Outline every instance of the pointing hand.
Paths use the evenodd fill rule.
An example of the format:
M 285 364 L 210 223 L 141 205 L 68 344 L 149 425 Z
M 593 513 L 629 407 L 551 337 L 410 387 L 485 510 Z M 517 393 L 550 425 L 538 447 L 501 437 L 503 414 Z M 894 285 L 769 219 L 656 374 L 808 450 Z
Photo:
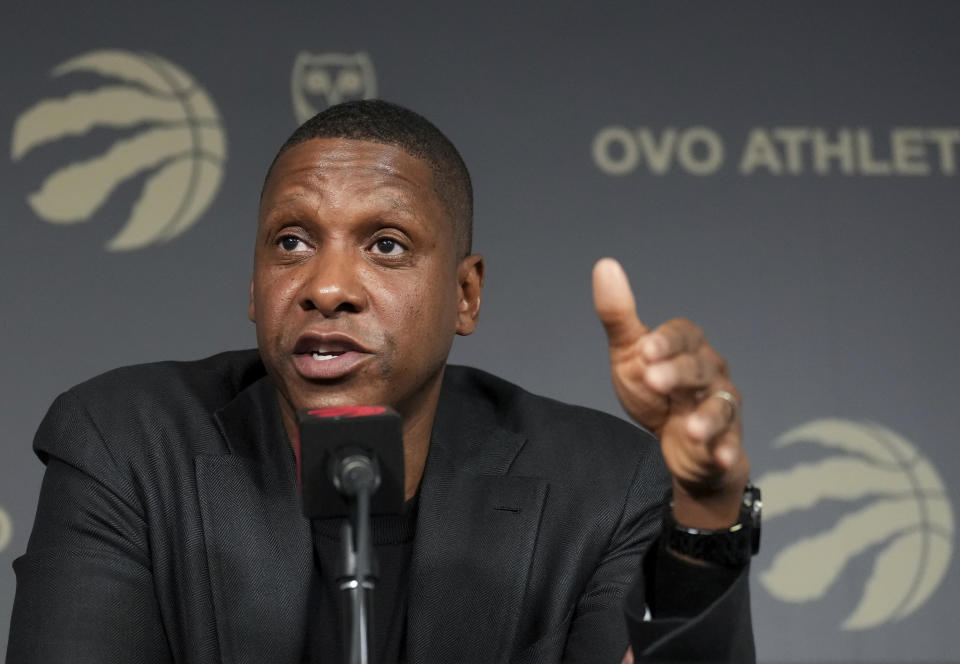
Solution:
M 593 269 L 594 306 L 607 334 L 614 387 L 621 403 L 629 415 L 660 437 L 663 455 L 673 477 L 674 491 L 674 516 L 678 522 L 691 527 L 717 529 L 730 526 L 737 521 L 742 494 L 749 474 L 749 461 L 741 445 L 741 397 L 729 377 L 726 362 L 709 344 L 698 326 L 686 319 L 673 319 L 650 331 L 637 317 L 634 298 L 625 272 L 617 261 L 607 258 L 599 261 Z

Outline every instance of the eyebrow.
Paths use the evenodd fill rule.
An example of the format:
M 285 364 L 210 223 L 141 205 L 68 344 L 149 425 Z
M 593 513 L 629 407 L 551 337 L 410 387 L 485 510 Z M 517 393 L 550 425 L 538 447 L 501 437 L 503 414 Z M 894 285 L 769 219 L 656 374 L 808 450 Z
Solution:
M 406 214 L 412 217 L 416 218 L 419 216 L 409 202 L 401 198 L 393 197 L 389 197 L 389 201 L 392 209 Z

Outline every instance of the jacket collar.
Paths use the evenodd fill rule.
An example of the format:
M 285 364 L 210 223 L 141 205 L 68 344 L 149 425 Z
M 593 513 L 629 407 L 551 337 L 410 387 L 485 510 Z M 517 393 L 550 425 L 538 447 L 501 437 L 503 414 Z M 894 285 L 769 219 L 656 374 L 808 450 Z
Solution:
M 524 436 L 500 426 L 489 403 L 474 392 L 469 382 L 447 376 L 439 404 L 420 495 L 420 505 L 411 570 L 407 625 L 407 655 L 410 662 L 454 661 L 506 661 L 510 659 L 547 488 L 546 481 L 535 478 L 510 476 L 510 468 L 526 442 Z
M 265 376 L 244 389 L 214 415 L 227 446 L 228 454 L 197 456 L 195 466 L 211 587 L 222 661 L 237 662 L 299 662 L 306 630 L 307 606 L 312 568 L 312 552 L 309 521 L 301 515 L 294 456 L 282 423 L 274 383 Z

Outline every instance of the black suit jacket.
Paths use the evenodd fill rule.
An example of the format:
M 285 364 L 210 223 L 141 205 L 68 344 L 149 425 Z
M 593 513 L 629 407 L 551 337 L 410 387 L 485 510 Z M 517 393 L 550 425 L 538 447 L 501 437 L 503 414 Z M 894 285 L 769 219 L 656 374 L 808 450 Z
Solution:
M 56 399 L 33 444 L 47 467 L 34 529 L 25 555 L 15 562 L 18 582 L 7 662 L 200 662 L 299 663 L 306 631 L 307 602 L 313 562 L 309 522 L 300 513 L 294 458 L 282 425 L 274 388 L 255 351 L 239 351 L 189 363 L 164 363 L 119 369 L 78 386 Z M 640 568 L 641 557 L 657 536 L 669 481 L 656 442 L 648 433 L 607 415 L 537 397 L 481 371 L 448 366 L 421 489 L 408 604 L 407 658 L 411 662 L 619 661 L 629 641 L 622 613 L 623 597 Z M 743 575 L 717 603 L 696 620 L 640 624 L 635 651 L 686 658 L 674 637 L 698 625 L 699 637 L 717 640 L 717 660 L 752 642 Z

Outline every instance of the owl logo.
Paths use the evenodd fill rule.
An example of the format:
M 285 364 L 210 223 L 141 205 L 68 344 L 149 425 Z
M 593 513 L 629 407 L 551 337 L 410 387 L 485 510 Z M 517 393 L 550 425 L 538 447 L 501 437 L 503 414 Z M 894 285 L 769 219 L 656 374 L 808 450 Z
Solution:
M 313 54 L 302 50 L 295 58 L 291 78 L 291 87 L 293 107 L 298 123 L 302 123 L 327 107 L 346 101 L 374 98 L 377 94 L 375 73 L 372 60 L 367 53 L 359 52 L 353 54 L 337 53 Z

